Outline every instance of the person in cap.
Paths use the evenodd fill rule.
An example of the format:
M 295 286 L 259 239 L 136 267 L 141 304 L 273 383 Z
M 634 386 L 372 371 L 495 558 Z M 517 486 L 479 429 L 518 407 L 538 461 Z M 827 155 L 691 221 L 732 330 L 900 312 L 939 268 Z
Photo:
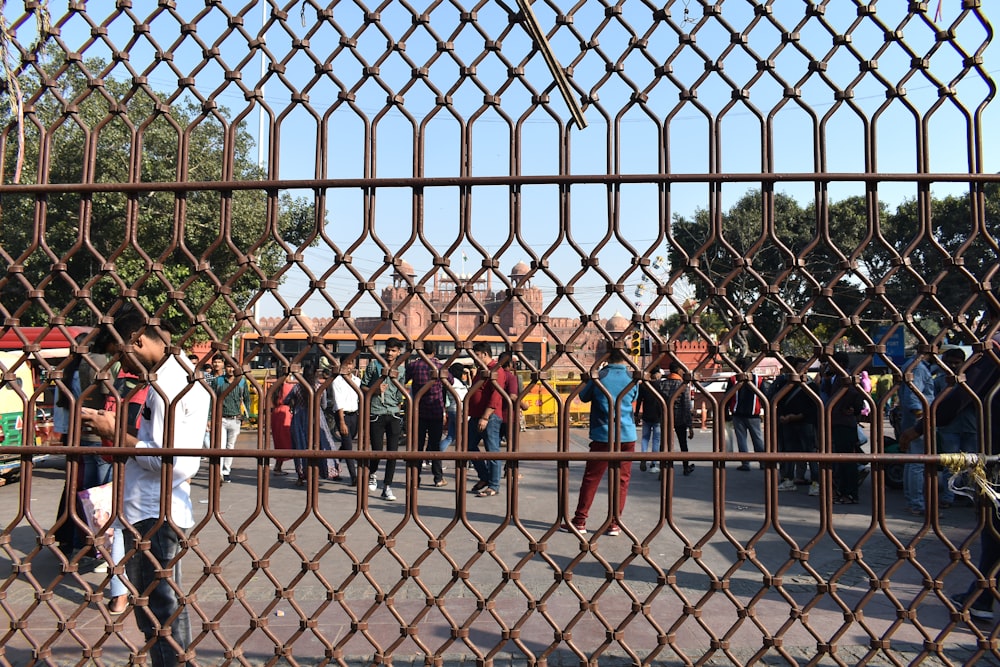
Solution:
M 624 453 L 634 452 L 637 432 L 634 411 L 638 391 L 627 365 L 625 353 L 619 349 L 611 349 L 606 364 L 599 372 L 597 379 L 588 380 L 579 394 L 580 401 L 591 403 L 589 418 L 590 452 L 620 451 Z M 599 486 L 609 468 L 608 460 L 595 459 L 587 461 L 580 489 L 577 507 L 571 524 L 564 523 L 560 528 L 563 532 L 587 533 L 587 519 Z M 631 476 L 632 460 L 624 460 L 619 465 L 617 508 L 613 506 L 605 536 L 618 536 L 621 530 L 619 522 L 626 504 Z
M 982 409 L 986 417 L 985 452 L 979 453 L 995 456 L 1000 453 L 1000 342 L 1000 294 L 991 294 L 986 297 L 986 312 L 981 327 L 984 331 L 982 350 L 972 357 L 964 367 L 965 383 L 948 386 L 937 402 L 934 414 L 937 427 L 947 426 L 970 406 L 977 412 Z M 993 608 L 997 598 L 996 573 L 1000 563 L 1000 520 L 994 508 L 987 503 L 987 509 L 984 513 L 987 524 L 980 529 L 980 552 L 976 572 L 977 576 L 962 593 L 953 594 L 949 599 L 958 611 L 968 611 L 971 618 L 981 623 L 992 624 L 995 618 Z M 927 425 L 925 413 L 911 426 L 900 433 L 900 444 L 905 447 L 921 437 Z

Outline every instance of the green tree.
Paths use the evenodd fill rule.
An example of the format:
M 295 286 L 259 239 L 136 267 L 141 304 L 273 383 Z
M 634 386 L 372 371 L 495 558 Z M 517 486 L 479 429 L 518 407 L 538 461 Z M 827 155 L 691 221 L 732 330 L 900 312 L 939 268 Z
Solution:
M 981 309 L 980 288 L 996 272 L 998 249 L 994 230 L 1000 226 L 1000 184 L 988 183 L 968 195 L 906 200 L 893 212 L 883 203 L 861 196 L 802 208 L 786 194 L 773 195 L 772 216 L 765 216 L 765 200 L 760 190 L 749 191 L 713 224 L 710 213 L 702 208 L 690 219 L 677 216 L 672 223 L 671 266 L 680 268 L 693 286 L 701 314 L 715 312 L 728 330 L 719 336 L 739 353 L 761 349 L 764 344 L 779 343 L 782 351 L 803 353 L 834 339 L 864 344 L 878 328 L 904 316 L 910 343 L 938 340 L 947 335 L 967 339 L 971 334 L 961 328 L 972 326 Z
M 676 215 L 671 226 L 673 244 L 669 251 L 671 267 L 683 267 L 684 274 L 694 289 L 696 301 L 703 312 L 710 312 L 721 319 L 724 332 L 720 338 L 737 356 L 761 348 L 780 333 L 786 316 L 797 314 L 811 292 L 812 282 L 797 267 L 795 258 L 815 235 L 815 225 L 795 200 L 789 195 L 778 193 L 766 198 L 760 189 L 749 191 L 716 221 L 708 210 L 699 208 L 691 219 Z M 778 286 L 778 291 L 769 289 L 770 284 Z
M 720 317 L 712 312 L 704 313 L 697 317 L 697 322 L 691 322 L 691 315 L 693 311 L 686 313 L 686 318 L 682 318 L 681 314 L 676 312 L 671 314 L 661 322 L 658 332 L 661 336 L 669 337 L 675 340 L 687 341 L 691 342 L 705 339 L 703 332 L 707 333 L 711 339 L 716 340 L 726 333 L 727 327 Z
M 58 315 L 69 324 L 96 324 L 99 314 L 123 294 L 133 289 L 147 308 L 174 317 L 189 339 L 227 339 L 238 331 L 241 314 L 261 290 L 261 282 L 277 274 L 289 253 L 314 240 L 318 224 L 312 202 L 286 193 L 213 190 L 178 192 L 167 189 L 129 194 L 114 192 L 8 195 L 3 198 L 0 258 L 6 276 L 0 279 L 0 306 L 4 317 L 14 317 L 23 325 L 45 325 Z M 101 60 L 74 62 L 50 50 L 43 59 L 47 81 L 28 76 L 20 78 L 26 101 L 24 169 L 20 183 L 170 183 L 260 179 L 261 171 L 248 157 L 253 144 L 250 134 L 229 122 L 226 110 L 203 107 L 190 100 L 164 104 L 163 97 L 143 86 L 102 77 L 108 66 Z M 10 183 L 17 154 L 17 129 L 10 111 L 4 134 L 4 181 Z
M 983 306 L 979 299 L 981 285 L 988 280 L 996 281 L 998 249 L 996 231 L 1000 226 L 1000 184 L 988 183 L 967 195 L 949 195 L 942 198 L 929 198 L 929 209 L 922 213 L 923 207 L 917 197 L 904 201 L 889 219 L 885 231 L 886 239 L 895 250 L 894 259 L 884 271 L 886 300 L 898 306 L 900 312 L 912 317 L 913 325 L 908 328 L 912 342 L 926 342 L 949 333 L 963 339 L 958 329 L 972 326 Z

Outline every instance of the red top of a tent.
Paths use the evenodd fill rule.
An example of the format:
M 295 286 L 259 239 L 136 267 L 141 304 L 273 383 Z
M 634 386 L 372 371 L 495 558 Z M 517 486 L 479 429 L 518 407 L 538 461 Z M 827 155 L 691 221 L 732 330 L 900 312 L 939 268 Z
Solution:
M 28 345 L 38 345 L 40 349 L 69 348 L 74 344 L 76 336 L 90 332 L 92 327 L 69 326 L 64 328 L 36 327 L 30 327 L 6 328 L 0 331 L 0 350 L 23 350 L 26 341 Z

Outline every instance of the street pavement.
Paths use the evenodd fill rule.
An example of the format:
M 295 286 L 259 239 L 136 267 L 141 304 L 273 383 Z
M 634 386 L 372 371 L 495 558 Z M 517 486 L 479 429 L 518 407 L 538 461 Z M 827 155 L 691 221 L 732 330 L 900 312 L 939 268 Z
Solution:
M 586 537 L 557 530 L 575 506 L 583 462 L 520 461 L 496 498 L 477 498 L 465 492 L 476 479 L 473 472 L 446 461 L 446 488 L 415 487 L 419 466 L 398 465 L 395 503 L 337 480 L 315 480 L 314 496 L 295 486 L 295 476 L 274 476 L 261 458 L 236 458 L 231 484 L 218 483 L 218 470 L 205 463 L 192 485 L 197 524 L 184 562 L 184 588 L 190 592 L 197 664 L 370 664 L 513 665 L 748 664 L 947 664 L 999 664 L 996 652 L 976 652 L 976 645 L 994 647 L 996 630 L 951 613 L 942 597 L 966 587 L 974 575 L 961 559 L 978 557 L 977 511 L 967 506 L 943 510 L 937 523 L 906 514 L 901 492 L 864 485 L 860 505 L 834 506 L 829 498 L 807 496 L 807 487 L 778 494 L 776 471 L 699 462 L 693 474 L 658 477 L 635 466 L 620 537 L 598 532 L 609 520 L 609 500 L 604 487 L 595 500 Z M 52 664 L 82 664 L 83 647 L 98 647 L 100 664 L 126 664 L 130 646 L 142 645 L 131 610 L 113 623 L 98 607 L 107 574 L 60 575 L 61 563 L 48 546 L 31 555 L 55 516 L 64 473 L 51 463 L 33 471 L 30 482 L 2 487 L 6 560 L 15 563 L 0 602 L 11 623 L 0 653 L 3 664 L 28 665 L 36 654 Z M 522 432 L 518 451 L 537 454 L 558 449 L 555 429 Z M 692 454 L 712 451 L 712 433 L 698 433 L 691 444 Z M 586 430 L 571 430 L 568 451 L 587 450 Z M 238 443 L 243 452 L 257 448 L 257 432 L 247 430 Z M 873 509 L 884 508 L 885 521 L 873 520 Z

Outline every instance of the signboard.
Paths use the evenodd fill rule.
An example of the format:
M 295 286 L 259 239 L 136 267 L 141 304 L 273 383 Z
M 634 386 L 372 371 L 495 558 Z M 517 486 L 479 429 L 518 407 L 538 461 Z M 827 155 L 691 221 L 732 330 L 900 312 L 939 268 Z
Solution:
M 904 327 L 897 327 L 890 337 L 886 337 L 890 327 L 880 327 L 876 333 L 875 340 L 876 343 L 885 345 L 886 349 L 885 356 L 892 360 L 897 366 L 905 363 L 905 347 L 904 336 L 905 332 Z M 876 355 L 873 360 L 873 366 L 878 367 L 886 367 L 887 365 L 882 355 Z

